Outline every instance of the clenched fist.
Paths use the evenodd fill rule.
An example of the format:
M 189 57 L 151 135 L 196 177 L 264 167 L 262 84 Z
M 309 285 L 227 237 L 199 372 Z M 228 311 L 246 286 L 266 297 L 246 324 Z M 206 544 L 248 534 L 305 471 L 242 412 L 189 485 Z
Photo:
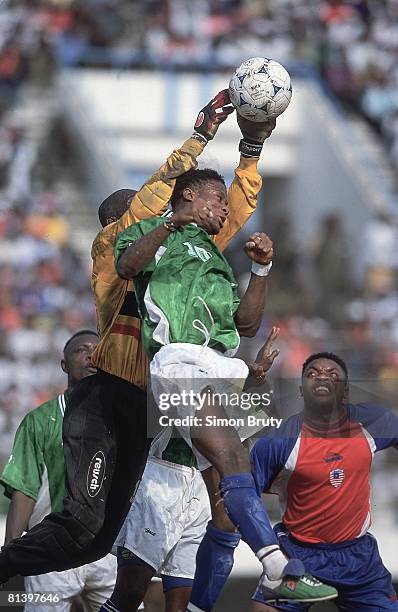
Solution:
M 245 245 L 244 250 L 247 256 L 253 261 L 261 265 L 267 265 L 272 261 L 273 255 L 273 242 L 264 232 L 256 232 L 251 235 Z

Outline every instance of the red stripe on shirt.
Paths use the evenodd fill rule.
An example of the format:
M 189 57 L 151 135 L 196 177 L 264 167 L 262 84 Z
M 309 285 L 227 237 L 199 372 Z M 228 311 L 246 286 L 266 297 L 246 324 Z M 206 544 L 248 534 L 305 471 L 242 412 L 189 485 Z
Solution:
M 124 335 L 132 336 L 136 338 L 140 338 L 140 330 L 139 328 L 123 324 L 117 323 L 116 323 L 112 326 L 111 333 L 118 333 Z

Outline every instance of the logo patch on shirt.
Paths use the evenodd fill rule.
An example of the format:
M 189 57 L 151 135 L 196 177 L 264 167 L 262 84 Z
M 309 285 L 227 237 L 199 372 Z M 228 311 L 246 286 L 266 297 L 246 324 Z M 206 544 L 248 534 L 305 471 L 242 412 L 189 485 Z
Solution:
M 197 246 L 193 245 L 189 242 L 184 242 L 184 245 L 187 246 L 188 250 L 188 254 L 192 257 L 198 258 L 204 262 L 208 261 L 212 256 L 212 254 L 202 247 Z
M 333 462 L 335 461 L 339 461 L 343 459 L 343 456 L 337 453 L 330 452 L 324 457 L 324 461 L 327 463 Z
M 343 482 L 345 476 L 344 471 L 343 469 L 335 469 L 330 471 L 329 478 L 330 483 L 333 487 L 337 488 L 341 486 Z

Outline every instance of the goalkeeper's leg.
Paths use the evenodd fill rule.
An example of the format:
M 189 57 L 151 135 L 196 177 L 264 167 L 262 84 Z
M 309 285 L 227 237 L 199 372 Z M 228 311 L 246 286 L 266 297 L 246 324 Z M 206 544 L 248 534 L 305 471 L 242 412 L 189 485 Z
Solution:
M 101 371 L 78 382 L 69 398 L 64 419 L 64 450 L 68 492 L 62 512 L 50 514 L 23 537 L 13 540 L 2 548 L 0 555 L 0 584 L 16 574 L 33 575 L 64 570 L 97 560 L 108 553 L 129 509 L 131 498 L 141 477 L 145 464 L 148 448 L 146 433 L 146 394 L 130 383 Z

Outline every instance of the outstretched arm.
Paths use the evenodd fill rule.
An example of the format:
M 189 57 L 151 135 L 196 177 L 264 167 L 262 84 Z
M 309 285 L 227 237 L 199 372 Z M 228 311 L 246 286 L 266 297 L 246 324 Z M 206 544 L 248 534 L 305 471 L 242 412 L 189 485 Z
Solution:
M 241 336 L 253 337 L 257 332 L 262 319 L 265 303 L 267 283 L 267 276 L 272 265 L 273 249 L 273 244 L 269 237 L 264 233 L 254 233 L 249 239 L 244 248 L 247 255 L 252 261 L 252 270 L 249 284 L 244 295 L 241 300 L 239 307 L 235 315 L 235 321 L 238 331 Z
M 137 193 L 132 200 L 129 208 L 117 223 L 118 233 L 130 225 L 148 217 L 161 215 L 166 209 L 174 187 L 176 178 L 191 169 L 197 167 L 197 158 L 209 140 L 213 139 L 220 125 L 234 109 L 229 103 L 228 90 L 222 90 L 203 108 L 199 112 L 194 125 L 194 131 L 191 137 L 178 149 L 173 152 L 155 174 L 151 177 Z
M 221 231 L 214 239 L 219 249 L 223 251 L 236 234 L 244 226 L 256 209 L 258 195 L 262 186 L 262 179 L 258 172 L 257 167 L 264 141 L 270 137 L 276 125 L 275 119 L 265 122 L 254 122 L 246 119 L 237 114 L 237 121 L 243 136 L 239 148 L 241 154 L 239 166 L 235 171 L 235 177 L 229 189 L 228 194 L 229 215 Z

